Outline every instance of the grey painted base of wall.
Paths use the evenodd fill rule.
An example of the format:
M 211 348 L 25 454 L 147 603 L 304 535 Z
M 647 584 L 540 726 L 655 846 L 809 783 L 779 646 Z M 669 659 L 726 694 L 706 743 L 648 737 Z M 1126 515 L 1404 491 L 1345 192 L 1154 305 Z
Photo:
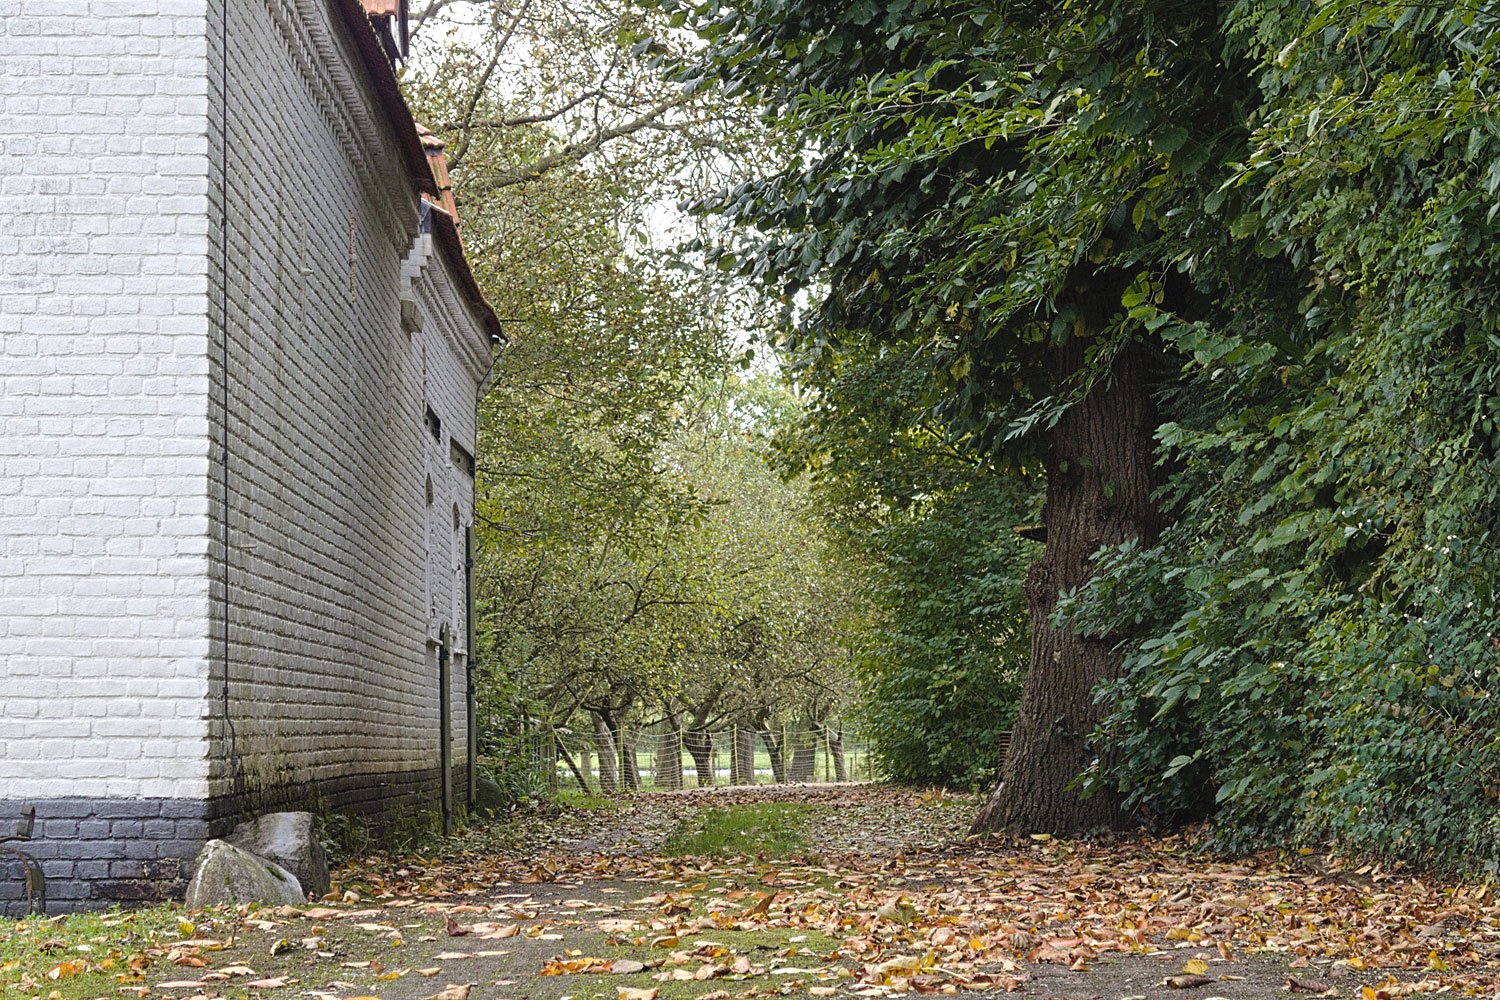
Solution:
M 376 838 L 423 814 L 440 810 L 440 773 L 438 769 L 375 775 L 350 775 L 319 782 L 303 782 L 208 800 L 174 799 L 109 799 L 66 797 L 24 800 L 0 798 L 0 836 L 10 835 L 23 805 L 35 806 L 36 818 L 31 840 L 10 843 L 36 858 L 46 878 L 48 914 L 182 898 L 198 851 L 206 839 L 226 835 L 241 819 L 271 811 L 296 809 L 363 816 Z M 22 865 L 9 854 L 0 853 L 0 916 L 20 916 L 25 910 L 25 885 Z M 454 770 L 455 803 L 463 803 L 466 792 L 463 770 Z
M 46 879 L 49 914 L 180 895 L 185 888 L 191 862 L 210 833 L 209 803 L 201 800 L 151 799 L 98 799 L 69 797 L 31 800 L 0 799 L 0 831 L 9 834 L 23 804 L 36 807 L 36 819 L 31 841 L 11 843 L 39 861 Z M 10 917 L 24 912 L 25 887 L 22 865 L 9 855 L 0 855 L 0 913 Z

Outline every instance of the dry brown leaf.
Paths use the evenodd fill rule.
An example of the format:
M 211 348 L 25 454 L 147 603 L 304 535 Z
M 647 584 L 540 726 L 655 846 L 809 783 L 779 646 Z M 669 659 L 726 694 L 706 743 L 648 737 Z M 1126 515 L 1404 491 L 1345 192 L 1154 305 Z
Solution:
M 422 1000 L 467 1000 L 474 983 L 466 984 L 449 984 L 442 990 Z
M 1190 989 L 1214 983 L 1216 980 L 1211 977 L 1200 975 L 1179 975 L 1167 977 L 1163 984 L 1172 989 Z
M 1306 978 L 1299 978 L 1288 976 L 1285 981 L 1283 990 L 1289 992 L 1327 993 L 1335 988 L 1332 984 L 1322 980 Z
M 303 919 L 316 920 L 338 919 L 344 916 L 344 911 L 328 907 L 312 907 L 304 911 L 293 911 L 293 914 L 283 914 L 287 915 L 300 915 Z

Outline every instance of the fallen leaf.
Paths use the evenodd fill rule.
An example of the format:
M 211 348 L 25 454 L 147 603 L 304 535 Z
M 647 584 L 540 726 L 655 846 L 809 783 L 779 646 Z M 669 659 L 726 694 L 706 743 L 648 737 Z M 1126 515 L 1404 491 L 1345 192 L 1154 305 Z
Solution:
M 618 987 L 619 1000 L 656 1000 L 660 989 L 656 987 L 648 988 L 634 988 Z
M 1193 975 L 1203 975 L 1207 973 L 1209 967 L 1207 962 L 1200 959 L 1192 959 L 1185 963 L 1182 970 L 1185 973 Z
M 285 987 L 289 984 L 290 980 L 285 976 L 262 979 L 245 981 L 242 985 L 247 988 L 262 989 L 272 989 Z
M 71 961 L 65 961 L 54 966 L 46 972 L 46 978 L 56 981 L 61 981 L 69 979 L 87 970 L 87 962 L 83 959 L 76 959 Z
M 1284 991 L 1293 992 L 1326 993 L 1334 989 L 1333 985 L 1323 980 L 1311 979 L 1304 979 L 1288 976 L 1283 987 Z
M 1200 975 L 1179 975 L 1167 977 L 1164 981 L 1164 985 L 1172 989 L 1189 989 L 1211 984 L 1217 981 L 1211 977 Z
M 344 911 L 328 907 L 312 907 L 304 911 L 300 911 L 300 916 L 304 919 L 316 920 L 337 919 L 344 916 Z
M 629 959 L 620 959 L 614 961 L 611 965 L 609 971 L 615 974 L 632 974 L 639 973 L 645 970 L 646 966 L 641 962 Z
M 441 972 L 441 967 L 430 967 L 427 968 L 413 970 L 419 975 L 426 977 L 433 977 L 437 975 Z
M 423 999 L 424 1000 L 467 1000 L 474 983 L 467 984 L 450 984 L 439 992 Z

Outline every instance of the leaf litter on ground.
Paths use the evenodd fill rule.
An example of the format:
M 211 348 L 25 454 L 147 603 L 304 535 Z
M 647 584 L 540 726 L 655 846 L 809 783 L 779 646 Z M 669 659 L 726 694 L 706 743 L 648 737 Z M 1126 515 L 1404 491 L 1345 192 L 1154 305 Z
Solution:
M 976 842 L 961 835 L 975 803 L 962 797 L 867 785 L 746 789 L 639 795 L 604 816 L 573 816 L 551 826 L 544 853 L 500 845 L 492 831 L 474 830 L 425 855 L 373 855 L 336 873 L 340 890 L 318 906 L 214 911 L 160 927 L 155 940 L 100 942 L 98 955 L 61 934 L 69 921 L 24 920 L 0 932 L 0 956 L 26 955 L 0 965 L 0 995 L 45 998 L 293 996 L 332 1000 L 469 1000 L 493 1000 L 644 996 L 671 988 L 670 997 L 977 995 L 996 992 L 1044 996 L 1129 987 L 1116 996 L 1171 990 L 1236 997 L 1300 991 L 1382 1000 L 1440 992 L 1492 995 L 1500 965 L 1500 902 L 1487 885 L 1439 884 L 1310 855 L 1260 856 L 1236 861 L 1204 860 L 1182 836 L 1073 842 L 1038 837 Z M 803 815 L 802 843 L 819 845 L 816 855 L 695 858 L 654 853 L 699 810 L 756 807 L 777 799 L 829 806 Z M 645 820 L 633 836 L 620 836 L 634 816 Z

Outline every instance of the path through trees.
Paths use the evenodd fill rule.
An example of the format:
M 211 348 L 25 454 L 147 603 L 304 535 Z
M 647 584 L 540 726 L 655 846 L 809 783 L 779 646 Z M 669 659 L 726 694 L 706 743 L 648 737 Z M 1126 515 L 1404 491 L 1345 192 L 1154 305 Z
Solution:
M 67 960 L 67 997 L 113 993 L 117 970 L 103 963 L 115 943 L 132 950 L 129 975 L 141 995 L 223 997 L 254 986 L 256 996 L 400 1000 L 646 1000 L 907 995 L 1168 996 L 1174 982 L 1191 996 L 1264 999 L 1286 989 L 1382 999 L 1439 991 L 1492 992 L 1500 947 L 1500 907 L 1488 886 L 1444 886 L 1311 854 L 1206 862 L 1181 838 L 1075 842 L 1043 837 L 978 841 L 961 836 L 976 802 L 942 793 L 866 785 L 822 788 L 712 789 L 636 796 L 607 811 L 532 817 L 467 833 L 421 851 L 364 857 L 335 871 L 336 896 L 316 905 L 243 913 L 152 910 L 77 926 L 93 950 L 72 950 L 72 920 L 26 921 L 0 929 L 0 955 L 20 954 L 0 975 L 29 994 L 53 988 L 46 969 Z M 684 854 L 683 843 L 711 844 L 714 835 L 730 837 L 723 857 Z M 736 835 L 764 846 L 736 854 Z

